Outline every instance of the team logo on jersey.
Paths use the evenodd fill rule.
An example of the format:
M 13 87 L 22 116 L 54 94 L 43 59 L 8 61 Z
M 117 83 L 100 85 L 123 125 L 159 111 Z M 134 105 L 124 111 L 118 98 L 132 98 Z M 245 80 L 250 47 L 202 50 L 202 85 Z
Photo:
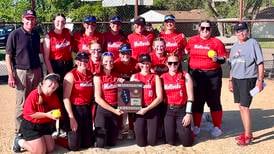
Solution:
M 103 85 L 103 89 L 107 89 L 105 90 L 109 89 L 113 89 L 117 88 L 117 84 L 105 83 Z
M 166 42 L 166 47 L 176 47 L 178 44 L 175 42 Z
M 150 84 L 146 84 L 142 87 L 145 89 L 151 89 L 152 87 L 152 85 Z
M 80 82 L 80 87 L 92 87 L 93 85 L 93 83 L 91 82 L 82 82 L 81 84 Z
M 194 49 L 204 49 L 209 50 L 211 48 L 208 46 L 198 45 L 194 45 Z
M 165 84 L 164 87 L 165 90 L 169 90 L 180 89 L 182 86 L 179 84 Z
M 142 42 L 144 41 L 138 41 L 134 42 L 134 47 L 141 47 L 146 46 L 150 46 L 150 42 L 148 41 Z
M 115 42 L 114 43 L 110 42 L 107 44 L 108 48 L 119 48 L 122 43 L 120 41 L 119 43 Z
M 68 41 L 63 41 L 65 42 L 57 43 L 55 47 L 56 47 L 56 49 L 64 48 L 70 45 L 70 42 Z

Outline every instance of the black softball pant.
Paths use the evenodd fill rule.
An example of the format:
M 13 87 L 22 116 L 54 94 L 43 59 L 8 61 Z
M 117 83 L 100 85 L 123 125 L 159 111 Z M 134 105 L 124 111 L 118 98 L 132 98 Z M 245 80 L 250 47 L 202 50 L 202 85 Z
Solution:
M 222 70 L 220 69 L 216 69 L 218 70 L 208 71 L 194 70 L 190 70 L 190 75 L 191 73 L 194 83 L 194 102 L 192 107 L 193 111 L 194 112 L 203 113 L 204 107 L 205 102 L 206 102 L 211 111 L 221 111 L 222 109 L 220 98 L 221 94 L 222 78 Z
M 95 121 L 95 134 L 96 146 L 101 148 L 105 147 L 105 145 L 109 146 L 113 146 L 116 144 L 119 130 L 117 122 L 119 116 L 118 116 L 111 112 L 103 108 L 99 105 L 97 107 Z
M 150 146 L 156 145 L 157 141 L 158 122 L 160 117 L 158 107 L 156 107 L 152 109 L 145 114 L 144 115 L 140 115 L 136 114 L 136 118 L 134 124 L 134 128 L 136 139 L 136 144 L 141 147 L 143 147 L 147 145 L 152 145 Z
M 76 132 L 72 131 L 69 131 L 68 133 L 68 137 L 69 149 L 74 150 L 78 150 L 81 148 L 88 148 L 92 146 L 93 140 L 92 118 L 92 116 L 90 110 L 90 105 L 72 105 L 72 109 L 76 122 L 77 120 L 78 127 Z
M 193 143 L 192 131 L 191 130 L 190 123 L 188 126 L 184 127 L 182 123 L 182 121 L 185 115 L 186 115 L 185 108 L 185 107 L 178 108 L 172 109 L 168 107 L 167 106 L 167 110 L 164 119 L 165 135 L 166 139 L 166 143 L 171 145 L 175 145 L 176 143 L 176 142 L 177 135 L 182 145 L 186 147 L 191 146 Z

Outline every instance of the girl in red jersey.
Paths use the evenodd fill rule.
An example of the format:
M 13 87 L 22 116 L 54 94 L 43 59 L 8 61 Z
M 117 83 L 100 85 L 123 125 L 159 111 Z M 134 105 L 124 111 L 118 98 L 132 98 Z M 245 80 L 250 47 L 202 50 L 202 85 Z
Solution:
M 13 149 L 20 153 L 21 147 L 32 153 L 48 153 L 54 151 L 54 141 L 51 135 L 54 130 L 54 120 L 60 119 L 60 116 L 55 116 L 52 114 L 55 109 L 60 109 L 60 104 L 59 100 L 57 96 L 54 92 L 55 92 L 59 85 L 60 76 L 56 74 L 50 73 L 52 74 L 48 74 L 38 86 L 38 88 L 32 91 L 28 96 L 24 104 L 23 113 L 23 119 L 20 128 L 20 132 L 23 136 L 17 136 L 14 142 Z
M 105 47 L 104 48 L 105 50 L 113 53 L 114 57 L 114 61 L 119 58 L 119 48 L 122 44 L 127 42 L 126 37 L 122 34 L 121 27 L 122 22 L 120 17 L 119 16 L 115 16 L 111 18 L 109 26 L 110 26 L 110 31 L 105 33 L 104 34 L 104 43 Z
M 221 95 L 222 77 L 222 73 L 221 64 L 225 63 L 225 58 L 226 52 L 224 44 L 219 40 L 211 35 L 212 29 L 212 25 L 210 21 L 206 20 L 201 22 L 199 26 L 199 34 L 190 38 L 185 49 L 189 56 L 189 65 L 190 73 L 192 77 L 195 84 L 194 87 L 194 95 L 193 112 L 193 116 L 194 126 L 193 131 L 195 135 L 199 134 L 201 121 L 204 108 L 205 101 L 210 109 L 212 120 L 214 127 L 210 130 L 210 134 L 214 137 L 219 137 L 222 133 L 221 127 L 222 121 L 222 114 L 223 116 L 221 101 L 220 97 Z
M 71 70 L 73 66 L 71 49 L 72 51 L 72 37 L 70 33 L 69 29 L 65 28 L 66 19 L 64 15 L 62 14 L 57 14 L 54 19 L 54 29 L 49 31 L 49 33 L 45 36 L 44 43 L 44 58 L 47 70 L 50 73 L 54 72 L 55 73 L 59 74 L 62 80 L 66 73 Z
M 115 70 L 119 75 L 119 76 L 127 81 L 129 81 L 132 74 L 139 72 L 139 70 L 137 67 L 137 60 L 131 57 L 131 52 L 132 52 L 131 48 L 129 44 L 122 44 L 119 49 L 119 58 L 114 62 L 114 66 Z M 117 138 L 122 139 L 123 135 L 122 137 L 123 126 L 127 117 L 128 117 L 128 122 L 129 126 L 127 138 L 129 139 L 133 139 L 134 137 L 134 130 L 133 132 L 134 126 L 133 124 L 134 120 L 134 115 L 133 113 L 129 113 L 123 117 L 120 117 L 122 118 L 118 120 L 118 125 L 120 129 L 119 137 Z
M 141 54 L 139 57 L 139 64 L 141 71 L 142 72 L 132 75 L 131 80 L 132 81 L 138 81 L 143 83 L 144 84 L 143 88 L 143 92 L 142 109 L 137 112 L 135 121 L 134 126 L 135 135 L 136 139 L 137 145 L 142 147 L 148 145 L 156 145 L 157 139 L 158 120 L 160 115 L 158 107 L 163 98 L 162 85 L 160 79 L 158 75 L 152 74 L 150 73 L 151 63 L 151 59 L 149 55 L 150 54 Z
M 152 72 L 157 74 L 160 75 L 168 71 L 168 67 L 164 64 L 166 64 L 167 57 L 166 52 L 166 48 L 164 39 L 157 37 L 153 42 L 153 52 L 150 53 L 151 58 L 152 62 L 152 68 L 151 70 Z
M 161 32 L 159 36 L 160 37 L 164 39 L 166 43 L 166 52 L 169 53 L 175 53 L 179 55 L 179 59 L 180 58 L 184 55 L 184 49 L 186 45 L 186 39 L 183 33 L 180 33 L 176 31 L 175 22 L 175 17 L 172 15 L 166 15 L 164 18 L 164 31 Z
M 67 111 L 70 123 L 70 132 L 68 133 L 68 137 L 69 149 L 74 150 L 78 150 L 81 148 L 89 148 L 92 144 L 92 137 L 93 133 L 92 126 L 92 116 L 90 110 L 91 100 L 93 97 L 93 76 L 91 72 L 87 70 L 88 60 L 89 62 L 89 57 L 88 53 L 82 52 L 78 52 L 75 59 L 76 66 L 73 70 L 66 74 L 63 85 L 64 87 L 64 99 L 63 99 L 66 111 Z
M 117 84 L 118 81 L 124 81 L 120 78 L 118 78 L 118 74 L 113 71 L 113 54 L 110 52 L 104 52 L 102 55 L 102 65 L 103 67 L 101 72 L 94 77 L 95 102 L 99 104 L 96 111 L 95 124 L 95 130 L 96 146 L 102 148 L 106 145 L 111 146 L 115 146 L 118 135 L 118 131 L 117 120 L 118 116 L 122 115 L 124 113 L 119 109 L 117 107 L 117 97 L 118 93 Z
M 77 51 L 82 51 L 89 52 L 89 48 L 91 43 L 94 42 L 98 42 L 102 47 L 104 43 L 104 41 L 103 34 L 99 32 L 96 31 L 97 25 L 97 20 L 95 16 L 88 16 L 84 18 L 83 22 L 84 32 L 78 32 L 74 34 L 74 47 L 76 50 Z
M 128 35 L 128 40 L 132 49 L 132 57 L 136 59 L 137 59 L 140 54 L 143 54 L 151 52 L 152 43 L 154 38 L 154 34 L 146 31 L 145 28 L 145 26 L 146 22 L 144 18 L 140 17 L 136 19 L 135 19 L 133 27 L 134 28 L 134 32 L 132 34 Z
M 168 72 L 163 74 L 161 77 L 163 82 L 164 87 L 165 101 L 167 105 L 167 108 L 164 120 L 165 132 L 166 141 L 168 144 L 175 145 L 176 141 L 176 134 L 177 132 L 181 143 L 184 146 L 191 146 L 193 143 L 192 131 L 191 130 L 192 111 L 191 111 L 193 99 L 193 85 L 192 80 L 189 74 L 185 72 L 181 73 L 179 69 L 180 62 L 179 61 L 179 57 L 176 55 L 172 55 L 167 57 L 168 58 L 166 63 L 168 67 Z
M 99 73 L 101 69 L 101 53 L 102 51 L 101 46 L 100 44 L 96 42 L 92 42 L 90 46 L 89 52 L 90 54 L 90 58 L 88 67 L 88 71 L 89 69 L 94 75 Z

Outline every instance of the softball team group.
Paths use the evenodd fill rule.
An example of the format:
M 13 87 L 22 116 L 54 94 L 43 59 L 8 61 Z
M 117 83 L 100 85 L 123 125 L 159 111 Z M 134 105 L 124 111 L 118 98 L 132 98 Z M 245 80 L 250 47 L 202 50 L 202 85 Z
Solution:
M 66 17 L 62 14 L 57 14 L 53 20 L 54 27 L 45 37 L 43 44 L 43 56 L 46 67 L 48 73 L 41 82 L 34 82 L 41 78 L 42 71 L 38 56 L 40 49 L 38 49 L 40 37 L 34 29 L 36 22 L 36 13 L 32 10 L 26 10 L 22 16 L 23 26 L 12 32 L 8 38 L 6 50 L 6 60 L 9 76 L 8 85 L 16 89 L 17 98 L 16 111 L 16 133 L 13 148 L 13 152 L 19 152 L 24 149 L 32 153 L 47 153 L 54 150 L 54 140 L 51 134 L 56 131 L 55 122 L 67 134 L 68 148 L 74 151 L 94 147 L 103 148 L 107 146 L 115 146 L 125 128 L 125 121 L 128 120 L 128 139 L 135 139 L 137 146 L 157 145 L 158 138 L 164 139 L 166 144 L 175 145 L 192 146 L 195 138 L 199 133 L 204 106 L 206 102 L 210 110 L 213 126 L 209 133 L 214 137 L 219 137 L 222 133 L 222 117 L 223 113 L 220 99 L 222 82 L 222 72 L 221 65 L 228 59 L 231 64 L 231 71 L 229 87 L 233 92 L 236 104 L 238 103 L 244 127 L 244 132 L 235 138 L 238 145 L 248 145 L 253 140 L 249 107 L 252 99 L 248 91 L 257 86 L 261 92 L 263 88 L 263 74 L 264 69 L 262 53 L 259 44 L 253 39 L 248 37 L 248 27 L 246 23 L 242 22 L 237 23 L 234 28 L 239 40 L 232 48 L 229 57 L 222 42 L 211 35 L 213 24 L 209 21 L 200 21 L 198 35 L 192 37 L 187 41 L 184 34 L 177 32 L 175 26 L 175 16 L 166 14 L 163 24 L 164 28 L 157 36 L 143 18 L 139 17 L 134 20 L 132 34 L 126 36 L 121 32 L 122 19 L 117 16 L 112 17 L 109 23 L 109 31 L 101 34 L 96 30 L 97 22 L 96 16 L 88 16 L 83 19 L 83 32 L 72 34 L 65 26 Z M 126 113 L 117 107 L 118 96 L 117 84 L 125 81 L 137 81 L 143 83 L 143 89 L 142 108 L 135 113 Z M 181 69 L 184 56 L 188 56 L 188 70 Z

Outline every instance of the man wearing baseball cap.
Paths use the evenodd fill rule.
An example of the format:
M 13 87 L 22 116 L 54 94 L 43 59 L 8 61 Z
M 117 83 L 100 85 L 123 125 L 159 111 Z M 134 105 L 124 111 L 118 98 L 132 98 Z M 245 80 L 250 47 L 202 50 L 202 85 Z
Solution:
M 114 16 L 110 19 L 109 24 L 109 31 L 104 33 L 104 50 L 107 51 L 112 52 L 114 56 L 114 61 L 119 58 L 119 48 L 122 44 L 127 42 L 125 36 L 121 30 L 122 20 L 119 16 Z
M 8 38 L 6 48 L 6 63 L 8 74 L 8 85 L 13 88 L 16 88 L 16 133 L 18 133 L 22 118 L 23 102 L 24 104 L 25 99 L 32 90 L 37 87 L 38 83 L 42 76 L 41 63 L 39 58 L 40 48 L 40 37 L 38 32 L 34 30 L 36 23 L 36 14 L 34 10 L 26 10 L 22 15 L 22 20 L 23 26 L 11 32 Z M 15 152 L 19 149 L 14 149 Z
M 237 145 L 243 146 L 251 144 L 253 139 L 252 130 L 251 112 L 250 107 L 252 100 L 253 96 L 251 95 L 250 91 L 255 87 L 262 91 L 264 87 L 264 61 L 262 51 L 260 46 L 258 42 L 254 39 L 249 37 L 248 26 L 246 22 L 237 22 L 234 27 L 235 33 L 239 41 L 232 46 L 229 57 L 229 61 L 231 65 L 231 68 L 229 82 L 229 91 L 233 92 L 234 98 L 234 102 L 238 105 L 244 129 L 240 135 L 235 138 Z
M 145 20 L 143 17 L 139 17 L 134 20 L 134 23 L 133 27 L 134 31 L 132 34 L 128 35 L 128 40 L 132 49 L 132 57 L 136 59 L 137 59 L 140 54 L 144 54 L 149 53 L 152 49 L 152 43 L 154 39 L 154 34 L 146 31 L 145 28 L 146 21 Z
M 85 30 L 84 33 L 75 33 L 74 35 L 75 45 L 75 49 L 78 53 L 78 51 L 82 51 L 89 52 L 90 45 L 92 42 L 96 42 L 100 44 L 102 46 L 104 41 L 103 34 L 99 32 L 96 31 L 97 25 L 97 18 L 94 16 L 86 16 L 83 20 L 83 24 L 82 24 Z

